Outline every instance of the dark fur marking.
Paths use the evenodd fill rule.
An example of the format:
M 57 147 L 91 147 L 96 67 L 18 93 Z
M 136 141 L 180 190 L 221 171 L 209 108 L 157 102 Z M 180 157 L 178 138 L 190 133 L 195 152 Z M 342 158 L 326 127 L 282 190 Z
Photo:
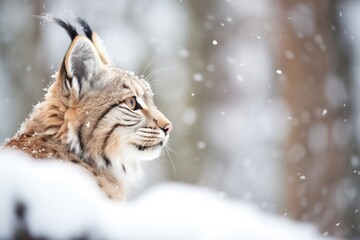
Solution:
M 112 128 L 107 134 L 104 140 L 102 147 L 102 151 L 103 153 L 108 143 L 108 141 L 110 137 L 111 136 L 115 129 L 123 125 L 120 124 L 118 123 L 116 124 L 112 127 Z
M 81 63 L 81 67 L 78 68 L 80 69 L 75 69 L 74 72 L 74 76 L 79 76 L 76 78 L 79 86 L 79 92 L 78 90 L 79 96 L 80 98 L 80 94 L 82 89 L 82 82 L 83 76 L 86 76 L 83 74 L 86 74 L 86 70 L 83 64 L 84 63 Z M 86 82 L 86 79 L 85 80 Z
M 123 112 L 121 113 L 129 117 L 137 118 L 139 117 L 133 114 L 134 115 L 132 115 L 127 112 Z
M 106 167 L 112 166 L 111 165 L 111 161 L 109 160 L 110 159 L 105 156 L 103 156 L 103 158 L 105 162 Z
M 102 112 L 100 116 L 95 123 L 93 128 L 90 134 L 91 138 L 93 135 L 93 134 L 101 120 L 115 107 L 120 103 L 116 103 L 111 105 L 109 106 L 111 107 L 107 108 L 104 112 Z
M 92 42 L 92 30 L 89 25 L 83 18 L 79 17 L 77 17 L 77 20 L 78 22 L 81 26 L 87 38 L 89 38 Z
M 66 97 L 70 96 L 69 95 L 70 90 L 69 89 L 66 83 L 66 81 L 68 81 L 66 77 L 65 80 L 63 82 L 63 87 L 66 91 L 67 92 Z
M 98 181 L 98 186 L 101 188 L 104 186 L 99 182 Z
M 131 127 L 135 126 L 141 122 L 139 121 L 135 122 L 137 123 L 131 124 L 121 124 L 122 127 Z
M 66 81 L 68 81 L 70 86 L 70 88 L 74 87 L 72 85 L 72 78 L 68 79 L 70 78 L 66 78 Z M 70 92 L 70 89 L 69 90 Z
M 124 173 L 126 174 L 126 168 L 124 164 L 122 164 L 122 168 Z
M 76 57 L 72 57 L 71 66 L 70 66 L 73 71 L 73 76 L 75 76 L 79 85 L 79 93 L 81 92 L 82 86 L 82 81 L 85 76 L 87 76 L 87 71 L 84 62 Z M 72 54 L 76 56 L 78 54 L 75 52 Z M 71 82 L 74 81 L 73 78 Z M 87 80 L 86 78 L 85 81 Z
M 79 164 L 81 162 L 75 159 L 72 159 L 71 162 L 75 164 Z
M 139 151 L 143 151 L 148 149 L 153 148 L 160 146 L 164 145 L 163 144 L 163 141 L 160 142 L 156 144 L 151 146 L 147 146 L 136 144 L 137 143 L 132 143 L 132 145 L 136 147 Z
M 76 28 L 68 22 L 66 22 L 56 17 L 47 14 L 44 14 L 35 16 L 41 19 L 46 21 L 50 21 L 55 23 L 59 26 L 66 30 L 67 34 L 70 36 L 71 40 L 75 40 L 74 39 L 78 34 Z
M 144 139 L 146 139 L 146 142 L 153 142 L 157 140 L 161 140 L 162 139 L 156 136 L 144 136 L 140 134 L 136 134 L 139 136 Z
M 146 133 L 146 134 L 159 135 L 159 133 L 158 132 L 150 131 L 145 131 L 141 129 L 140 128 L 139 132 Z
M 59 71 L 63 71 L 63 85 L 65 89 L 66 91 L 67 89 L 67 93 L 66 97 L 69 97 L 70 95 L 70 89 L 68 85 L 68 82 L 70 86 L 72 89 L 72 79 L 69 78 L 65 65 L 65 63 L 66 55 L 65 55 L 61 65 L 61 70 Z
M 82 133 L 82 125 L 81 125 L 78 131 L 77 136 L 78 134 L 78 139 L 81 152 L 83 152 L 84 148 L 84 145 Z
M 129 122 L 134 122 L 134 121 L 138 122 L 138 120 L 130 119 L 125 118 L 123 119 L 122 120 L 122 121 Z
M 138 118 L 139 117 L 136 113 L 125 107 L 121 106 L 118 107 L 120 108 L 127 111 L 129 114 L 130 112 L 130 116 Z
M 97 172 L 93 170 L 92 173 L 94 176 L 98 176 L 98 173 Z

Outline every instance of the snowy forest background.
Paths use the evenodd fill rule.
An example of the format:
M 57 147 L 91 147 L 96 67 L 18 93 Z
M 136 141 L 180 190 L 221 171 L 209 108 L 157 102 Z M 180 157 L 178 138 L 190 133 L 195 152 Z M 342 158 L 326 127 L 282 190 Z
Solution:
M 141 191 L 163 181 L 175 181 L 208 187 L 227 197 L 251 203 L 263 210 L 302 221 L 315 223 L 325 235 L 360 238 L 360 118 L 360 30 L 360 2 L 356 0 L 237 0 L 217 1 L 213 0 L 99 1 L 19 1 L 0 1 L 0 141 L 12 137 L 35 104 L 43 98 L 44 90 L 52 80 L 51 76 L 58 69 L 70 41 L 64 31 L 51 24 L 45 24 L 32 16 L 41 13 L 50 13 L 64 19 L 71 19 L 75 14 L 85 18 L 102 39 L 110 56 L 117 65 L 149 78 L 155 93 L 155 100 L 159 108 L 175 125 L 169 142 L 170 154 L 165 153 L 159 160 L 144 163 L 146 179 Z

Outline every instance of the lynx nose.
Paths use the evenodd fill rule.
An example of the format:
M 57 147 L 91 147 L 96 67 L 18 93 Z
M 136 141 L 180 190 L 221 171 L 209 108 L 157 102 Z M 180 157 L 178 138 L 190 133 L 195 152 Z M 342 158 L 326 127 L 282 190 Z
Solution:
M 161 128 L 165 134 L 165 136 L 169 134 L 171 132 L 172 128 L 172 124 L 170 123 L 166 124 L 163 128 Z

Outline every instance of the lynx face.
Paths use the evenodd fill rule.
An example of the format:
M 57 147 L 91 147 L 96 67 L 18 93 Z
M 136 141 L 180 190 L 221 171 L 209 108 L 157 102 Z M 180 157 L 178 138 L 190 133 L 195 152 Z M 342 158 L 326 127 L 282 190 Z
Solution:
M 167 143 L 172 126 L 170 122 L 166 118 L 156 107 L 153 101 L 153 94 L 149 85 L 145 80 L 139 78 L 132 74 L 116 68 L 108 68 L 107 71 L 101 73 L 98 79 L 107 79 L 107 83 L 99 89 L 91 91 L 79 101 L 77 111 L 73 118 L 69 119 L 69 135 L 68 140 L 71 147 L 79 154 L 95 159 L 103 158 L 103 162 L 98 165 L 108 165 L 118 156 L 127 159 L 131 158 L 134 160 L 150 160 L 159 156 L 162 148 Z
M 75 27 L 56 18 L 50 18 L 66 30 L 73 40 L 67 52 L 63 63 L 56 80 L 49 90 L 44 102 L 48 109 L 46 118 L 52 120 L 53 124 L 48 124 L 44 133 L 50 135 L 55 134 L 68 144 L 70 149 L 79 156 L 103 169 L 112 167 L 116 173 L 123 172 L 137 160 L 150 160 L 158 157 L 163 147 L 167 143 L 172 126 L 170 122 L 156 107 L 153 100 L 153 95 L 150 85 L 143 79 L 134 74 L 115 67 L 102 49 L 97 36 L 83 19 L 78 19 L 84 30 L 86 36 L 77 35 Z M 55 108 L 62 109 L 63 116 L 52 110 L 51 105 Z

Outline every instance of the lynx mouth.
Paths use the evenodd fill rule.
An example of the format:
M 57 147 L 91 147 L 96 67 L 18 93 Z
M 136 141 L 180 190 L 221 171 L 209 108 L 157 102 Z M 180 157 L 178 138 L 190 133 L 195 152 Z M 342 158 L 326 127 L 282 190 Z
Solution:
M 152 145 L 142 145 L 134 143 L 131 144 L 139 150 L 139 151 L 154 150 L 163 146 L 164 142 L 165 141 L 160 141 L 159 143 Z

